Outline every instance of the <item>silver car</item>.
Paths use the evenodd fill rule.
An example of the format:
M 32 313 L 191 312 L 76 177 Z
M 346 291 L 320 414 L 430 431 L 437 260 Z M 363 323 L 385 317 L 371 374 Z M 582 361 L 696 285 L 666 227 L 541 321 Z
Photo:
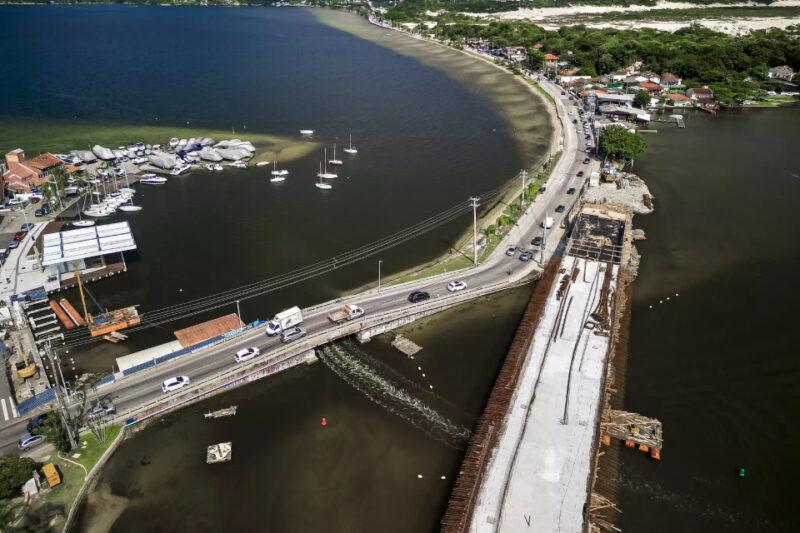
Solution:
M 288 343 L 303 337 L 307 334 L 306 330 L 303 327 L 297 326 L 283 331 L 281 334 L 281 342 Z
M 43 435 L 32 435 L 27 433 L 18 440 L 18 447 L 22 450 L 27 450 L 40 444 L 46 439 Z

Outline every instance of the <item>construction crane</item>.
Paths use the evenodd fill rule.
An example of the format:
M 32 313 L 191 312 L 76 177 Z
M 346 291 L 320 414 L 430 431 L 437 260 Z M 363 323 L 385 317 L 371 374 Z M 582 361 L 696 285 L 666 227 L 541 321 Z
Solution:
M 78 285 L 84 317 L 90 333 L 91 337 L 102 336 L 112 342 L 116 342 L 125 338 L 122 334 L 114 334 L 119 330 L 134 326 L 142 322 L 135 305 L 111 311 L 103 308 L 97 301 L 88 289 L 84 288 L 82 283 L 79 264 L 76 260 L 74 264 L 76 279 Z M 86 301 L 86 293 L 91 298 L 97 308 L 101 310 L 100 314 L 94 316 L 89 313 Z

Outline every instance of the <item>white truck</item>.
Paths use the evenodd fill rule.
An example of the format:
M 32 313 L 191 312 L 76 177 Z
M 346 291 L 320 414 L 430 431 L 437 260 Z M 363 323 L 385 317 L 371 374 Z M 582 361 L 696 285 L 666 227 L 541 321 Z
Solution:
M 364 315 L 364 310 L 356 304 L 346 304 L 341 308 L 329 314 L 328 317 L 329 321 L 335 324 L 339 324 L 351 320 L 356 319 Z
M 284 330 L 295 326 L 303 322 L 302 310 L 296 306 L 280 312 L 276 314 L 274 318 L 267 324 L 266 330 L 267 336 L 274 336 L 280 333 Z

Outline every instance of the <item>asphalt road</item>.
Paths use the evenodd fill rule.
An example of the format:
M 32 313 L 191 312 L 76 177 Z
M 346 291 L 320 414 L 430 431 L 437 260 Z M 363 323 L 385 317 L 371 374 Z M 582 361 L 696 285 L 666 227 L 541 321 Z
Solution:
M 564 214 L 555 212 L 559 205 L 565 205 L 565 213 L 576 202 L 583 183 L 598 165 L 596 161 L 585 166 L 585 141 L 580 120 L 580 135 L 571 120 L 578 118 L 578 109 L 569 98 L 569 94 L 561 95 L 561 88 L 547 81 L 541 81 L 542 85 L 553 95 L 563 124 L 562 155 L 548 182 L 546 191 L 538 196 L 521 218 L 518 224 L 485 262 L 471 270 L 437 276 L 398 286 L 382 287 L 380 291 L 373 289 L 345 299 L 361 306 L 368 315 L 387 311 L 412 310 L 416 306 L 408 301 L 407 296 L 413 290 L 426 290 L 433 299 L 447 294 L 446 284 L 456 278 L 467 283 L 465 293 L 506 279 L 524 277 L 539 268 L 540 249 L 531 245 L 532 238 L 543 235 L 542 222 L 548 215 L 555 219 L 555 224 L 546 233 L 544 261 L 548 260 L 563 237 L 563 230 L 559 226 Z M 247 332 L 233 340 L 183 357 L 121 380 L 100 390 L 99 396 L 110 396 L 119 412 L 147 403 L 164 396 L 160 387 L 165 379 L 178 375 L 187 375 L 194 383 L 236 366 L 233 357 L 234 353 L 244 347 L 254 346 L 260 348 L 263 359 L 281 345 L 279 338 L 266 336 L 263 327 Z M 327 314 L 338 308 L 342 303 L 333 301 L 304 312 L 304 326 L 309 333 L 317 333 L 336 328 L 327 319 Z M 25 431 L 25 419 L 17 419 L 0 428 L 0 450 L 5 451 L 15 448 L 16 441 Z M 510 243 L 535 252 L 534 261 L 524 262 L 519 260 L 519 250 L 512 258 L 505 253 Z M 577 171 L 585 171 L 585 177 L 577 177 Z M 575 188 L 577 193 L 567 194 L 568 188 Z

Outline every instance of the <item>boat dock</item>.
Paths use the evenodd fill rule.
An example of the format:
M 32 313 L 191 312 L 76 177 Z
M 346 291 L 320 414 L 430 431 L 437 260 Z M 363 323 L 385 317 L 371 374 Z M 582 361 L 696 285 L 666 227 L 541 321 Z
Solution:
M 423 349 L 421 347 L 410 340 L 406 338 L 401 335 L 397 335 L 392 342 L 392 346 L 409 357 L 414 355 Z
M 659 420 L 651 418 L 635 413 L 609 409 L 603 412 L 603 417 L 601 422 L 602 440 L 603 444 L 610 445 L 612 438 L 620 439 L 629 449 L 638 446 L 639 450 L 650 455 L 652 459 L 660 460 L 660 454 L 663 444 L 662 425 Z

